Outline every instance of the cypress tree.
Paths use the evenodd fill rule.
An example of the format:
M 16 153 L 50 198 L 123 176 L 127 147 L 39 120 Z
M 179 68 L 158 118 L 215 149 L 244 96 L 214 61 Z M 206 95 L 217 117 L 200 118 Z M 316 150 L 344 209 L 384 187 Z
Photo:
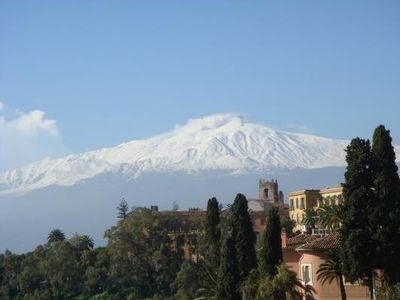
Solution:
M 345 182 L 343 185 L 343 193 L 344 197 L 342 226 L 340 230 L 342 243 L 341 254 L 344 275 L 351 281 L 355 281 L 361 278 L 367 278 L 366 283 L 372 293 L 372 273 L 375 262 L 375 257 L 374 253 L 375 245 L 371 237 L 373 230 L 370 219 L 374 205 L 374 197 L 371 165 L 372 161 L 372 156 L 370 142 L 359 138 L 354 138 L 346 150 L 346 154 L 347 168 L 345 174 Z
M 207 204 L 207 208 L 205 229 L 206 241 L 208 248 L 206 252 L 206 260 L 209 261 L 211 267 L 215 267 L 218 268 L 220 259 L 220 249 L 221 245 L 220 240 L 221 234 L 219 226 L 220 222 L 219 204 L 216 198 L 214 197 L 209 199 Z
M 231 237 L 226 240 L 222 252 L 221 262 L 219 272 L 219 278 L 220 278 L 217 289 L 217 300 L 240 300 L 241 298 L 239 294 L 239 287 L 240 279 L 237 260 L 237 256 L 234 239 Z
M 123 197 L 117 208 L 118 214 L 118 218 L 123 220 L 124 219 L 125 219 L 128 213 L 129 209 L 129 208 L 128 204 L 124 198 Z
M 232 209 L 232 236 L 234 240 L 236 247 L 238 266 L 240 276 L 241 280 L 248 276 L 251 270 L 255 267 L 257 263 L 255 247 L 256 236 L 253 230 L 252 224 L 249 213 L 248 208 L 247 200 L 245 196 L 241 194 L 237 194 L 237 195 L 231 209 Z
M 375 196 L 378 201 L 374 213 L 374 221 L 376 229 L 374 237 L 377 239 L 377 257 L 379 260 L 379 266 L 384 272 L 385 279 L 392 284 L 400 281 L 400 260 L 399 256 L 400 252 L 400 183 L 398 173 L 398 168 L 395 161 L 395 152 L 392 145 L 392 139 L 390 135 L 390 131 L 385 129 L 384 125 L 380 125 L 374 131 L 372 148 Z
M 267 221 L 266 228 L 263 235 L 263 243 L 261 251 L 261 260 L 260 264 L 262 271 L 269 275 L 273 277 L 275 276 L 277 271 L 277 267 L 282 260 L 282 255 L 281 232 L 280 217 L 277 208 L 271 208 L 269 212 Z

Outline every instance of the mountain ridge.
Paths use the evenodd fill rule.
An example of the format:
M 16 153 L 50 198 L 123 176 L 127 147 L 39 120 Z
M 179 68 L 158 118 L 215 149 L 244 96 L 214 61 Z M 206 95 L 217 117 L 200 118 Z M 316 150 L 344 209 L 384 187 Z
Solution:
M 60 158 L 53 159 L 47 158 L 20 168 L 0 173 L 0 195 L 24 193 L 54 185 L 69 186 L 108 172 L 122 172 L 127 179 L 134 179 L 144 173 L 151 172 L 172 172 L 176 171 L 195 172 L 206 170 L 228 170 L 233 173 L 257 171 L 262 171 L 275 168 L 284 169 L 302 168 L 306 169 L 345 166 L 345 154 L 344 149 L 350 141 L 339 139 L 332 139 L 301 133 L 294 133 L 273 129 L 262 124 L 247 122 L 240 116 L 236 114 L 224 113 L 197 119 L 190 119 L 184 126 L 177 126 L 172 130 L 150 138 L 123 143 L 116 146 L 78 154 L 73 154 Z

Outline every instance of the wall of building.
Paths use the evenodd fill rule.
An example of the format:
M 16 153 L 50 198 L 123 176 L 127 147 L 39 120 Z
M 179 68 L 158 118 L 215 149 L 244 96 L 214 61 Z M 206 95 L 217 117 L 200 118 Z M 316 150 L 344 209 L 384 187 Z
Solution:
M 329 188 L 318 190 L 302 190 L 289 193 L 289 216 L 296 224 L 294 231 L 301 230 L 303 225 L 301 224 L 305 214 L 305 209 L 316 209 L 323 205 L 336 205 L 340 203 L 343 199 L 343 187 L 336 187 L 334 188 Z
M 318 202 L 318 206 L 325 205 L 338 205 L 343 199 L 343 188 L 341 187 L 338 187 L 334 188 L 321 189 L 320 193 L 321 196 Z
M 311 265 L 311 285 L 313 290 L 312 297 L 308 298 L 309 300 L 313 299 L 324 300 L 340 300 L 341 298 L 339 284 L 335 280 L 330 283 L 327 281 L 322 285 L 321 281 L 317 279 L 317 272 L 321 264 L 326 262 L 326 258 L 323 254 L 316 251 L 301 251 L 300 253 L 294 250 L 289 250 L 287 249 L 283 251 L 283 259 L 292 271 L 296 272 L 298 278 L 302 281 L 301 266 L 304 265 Z M 348 300 L 370 299 L 365 296 L 368 295 L 368 289 L 361 285 L 351 285 L 349 284 L 345 286 Z
M 301 230 L 302 226 L 302 221 L 304 217 L 305 213 L 305 209 L 308 209 L 316 207 L 320 196 L 319 190 L 304 190 L 302 191 L 293 192 L 289 193 L 289 217 L 295 221 L 296 225 L 293 231 Z

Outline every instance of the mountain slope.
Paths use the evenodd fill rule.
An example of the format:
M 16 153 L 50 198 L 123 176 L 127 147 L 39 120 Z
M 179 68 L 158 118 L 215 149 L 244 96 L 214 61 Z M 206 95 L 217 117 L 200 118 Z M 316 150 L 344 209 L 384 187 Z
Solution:
M 71 186 L 84 180 L 89 179 L 101 174 L 120 172 L 128 179 L 136 178 L 144 173 L 155 172 L 172 172 L 177 171 L 194 172 L 206 170 L 229 170 L 236 173 L 251 171 L 261 171 L 273 168 L 287 169 L 300 168 L 310 169 L 337 166 L 344 166 L 344 149 L 349 141 L 329 139 L 305 134 L 291 133 L 277 130 L 258 124 L 246 122 L 239 116 L 231 114 L 220 114 L 199 119 L 189 120 L 184 126 L 178 127 L 167 133 L 147 139 L 128 142 L 112 148 L 107 148 L 80 154 L 75 154 L 57 159 L 44 159 L 21 168 L 1 173 L 0 178 L 0 194 L 21 193 L 54 185 L 65 186 Z

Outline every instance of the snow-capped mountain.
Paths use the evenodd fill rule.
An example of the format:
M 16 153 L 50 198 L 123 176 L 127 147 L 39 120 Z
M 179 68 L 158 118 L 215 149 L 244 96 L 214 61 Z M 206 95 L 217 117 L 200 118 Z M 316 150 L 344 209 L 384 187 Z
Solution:
M 157 205 L 162 209 L 169 209 L 173 201 L 177 201 L 182 209 L 193 207 L 205 207 L 208 199 L 215 196 L 223 205 L 231 203 L 237 193 L 243 193 L 250 199 L 258 196 L 258 180 L 276 178 L 285 195 L 290 191 L 307 188 L 319 188 L 338 185 L 343 181 L 345 149 L 349 141 L 323 138 L 310 135 L 284 132 L 259 124 L 247 122 L 237 115 L 229 114 L 220 114 L 199 119 L 189 120 L 185 125 L 177 127 L 169 132 L 147 139 L 128 142 L 111 148 L 71 155 L 56 159 L 44 159 L 21 168 L 0 173 L 0 253 L 7 248 L 19 252 L 30 251 L 36 244 L 43 243 L 50 229 L 61 228 L 69 236 L 76 232 L 90 234 L 98 244 L 104 244 L 103 232 L 116 222 L 115 208 L 123 196 L 132 206 L 144 206 Z
M 63 186 L 70 186 L 105 173 L 121 172 L 127 179 L 132 179 L 149 172 L 172 172 L 176 171 L 193 172 L 208 170 L 228 170 L 234 173 L 238 173 L 250 171 L 261 171 L 273 168 L 283 168 L 287 169 L 300 168 L 308 169 L 313 168 L 320 168 L 344 165 L 345 154 L 344 149 L 349 143 L 345 140 L 329 139 L 306 134 L 291 133 L 273 129 L 263 125 L 244 121 L 242 117 L 234 114 L 219 114 L 197 119 L 192 119 L 182 126 L 178 126 L 171 131 L 151 138 L 124 143 L 112 148 L 107 148 L 80 154 L 73 154 L 62 158 L 54 159 L 47 158 L 18 169 L 7 171 L 0 174 L 0 194 L 21 193 L 54 185 Z

